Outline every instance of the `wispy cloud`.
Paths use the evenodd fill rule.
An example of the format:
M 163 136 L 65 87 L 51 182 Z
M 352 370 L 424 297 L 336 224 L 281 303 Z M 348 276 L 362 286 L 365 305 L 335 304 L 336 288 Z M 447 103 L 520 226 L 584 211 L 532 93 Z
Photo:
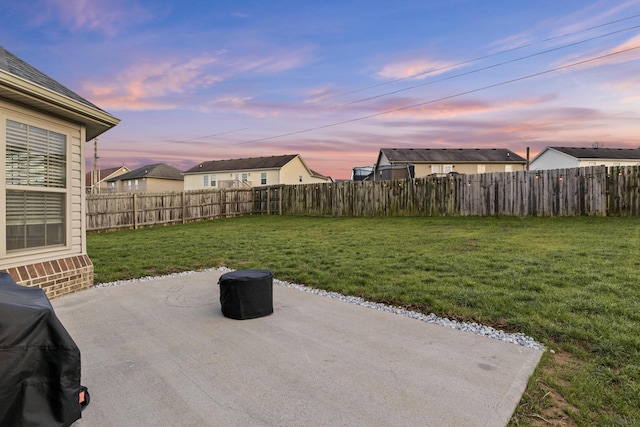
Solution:
M 640 34 L 610 48 L 592 52 L 576 54 L 568 56 L 559 61 L 559 66 L 565 66 L 582 62 L 582 64 L 576 65 L 576 68 L 584 69 L 597 67 L 605 65 L 622 64 L 633 61 L 638 61 L 640 58 Z
M 482 101 L 471 99 L 453 99 L 419 105 L 415 107 L 404 109 L 405 107 L 418 104 L 415 99 L 409 98 L 396 98 L 377 103 L 373 108 L 378 112 L 390 112 L 380 117 L 388 117 L 394 119 L 401 117 L 416 120 L 447 118 L 451 118 L 484 114 L 489 113 L 498 113 L 502 111 L 513 111 L 520 108 L 539 106 L 555 99 L 556 95 L 551 94 L 511 100 Z
M 145 7 L 135 0 L 41 0 L 39 5 L 30 9 L 31 15 L 31 22 L 36 25 L 56 21 L 67 27 L 72 31 L 78 31 L 83 30 L 94 31 L 113 36 L 125 28 L 154 20 L 161 16 L 166 15 L 167 11 L 160 4 L 155 4 L 153 9 Z
M 457 68 L 456 63 L 440 60 L 424 59 L 416 59 L 393 62 L 383 66 L 381 70 L 376 73 L 376 77 L 382 79 L 402 79 L 414 77 L 417 79 L 422 79 L 430 76 L 434 76 Z
M 112 82 L 96 81 L 87 81 L 83 84 L 84 92 L 93 100 L 108 109 L 123 110 L 166 109 L 175 107 L 179 101 L 168 96 L 174 94 L 184 94 L 200 88 L 207 87 L 223 79 L 219 76 L 213 73 L 210 67 L 218 61 L 218 55 L 204 55 L 185 60 L 181 58 L 142 62 L 132 66 L 116 76 Z

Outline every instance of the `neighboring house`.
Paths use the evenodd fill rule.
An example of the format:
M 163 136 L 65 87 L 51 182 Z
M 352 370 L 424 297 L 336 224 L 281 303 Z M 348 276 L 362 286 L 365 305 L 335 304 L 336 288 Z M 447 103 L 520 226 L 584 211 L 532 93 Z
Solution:
M 537 170 L 586 167 L 589 166 L 634 166 L 640 164 L 640 148 L 633 149 L 611 148 L 592 148 L 570 147 L 547 147 L 530 162 L 530 169 Z
M 183 180 L 182 171 L 162 163 L 158 163 L 144 166 L 140 168 L 107 180 L 107 192 L 172 192 L 183 191 Z
M 206 161 L 184 172 L 184 187 L 185 191 L 209 188 L 247 188 L 263 186 L 284 184 L 288 185 L 332 182 L 331 178 L 322 175 L 310 169 L 298 154 L 277 156 Z
M 92 170 L 86 173 L 85 182 L 87 193 L 99 193 L 107 191 L 108 184 L 108 180 L 129 172 L 131 172 L 129 168 L 125 166 L 103 169 L 96 171 Z
M 0 270 L 8 273 L 21 285 L 44 288 L 49 298 L 93 285 L 93 266 L 86 253 L 85 184 L 85 143 L 118 124 L 119 120 L 0 47 L 0 155 L 4 164 L 0 171 L 0 228 L 3 232 L 0 242 Z
M 379 180 L 417 178 L 438 174 L 458 173 L 463 174 L 474 174 L 494 172 L 502 172 L 521 171 L 526 169 L 527 160 L 507 149 L 409 149 L 384 148 L 380 150 L 374 169 L 373 180 Z

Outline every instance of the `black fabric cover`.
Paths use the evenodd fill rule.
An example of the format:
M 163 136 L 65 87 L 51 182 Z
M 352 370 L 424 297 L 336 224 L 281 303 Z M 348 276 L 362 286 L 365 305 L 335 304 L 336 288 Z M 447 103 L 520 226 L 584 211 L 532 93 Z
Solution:
M 240 270 L 229 272 L 222 275 L 219 280 L 220 290 L 220 301 L 223 315 L 226 317 L 241 320 L 265 316 L 273 313 L 273 279 L 271 271 L 267 270 Z
M 19 286 L 8 273 L 0 273 L 0 426 L 69 426 L 81 417 L 81 406 L 79 402 L 81 368 L 80 363 L 80 351 L 57 317 L 47 297 L 42 289 Z

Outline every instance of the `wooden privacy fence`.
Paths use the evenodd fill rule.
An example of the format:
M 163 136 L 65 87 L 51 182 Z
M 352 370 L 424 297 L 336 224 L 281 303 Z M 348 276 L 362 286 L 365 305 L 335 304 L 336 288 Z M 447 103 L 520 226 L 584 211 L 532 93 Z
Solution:
M 623 216 L 640 214 L 640 167 L 615 167 L 595 166 L 582 168 L 461 175 L 453 174 L 408 180 L 346 182 L 272 187 L 255 189 L 254 200 L 262 202 L 256 213 L 277 213 L 286 215 L 341 216 L 557 216 Z
M 87 195 L 86 204 L 87 231 L 96 231 L 129 228 L 137 228 L 155 225 L 163 225 L 249 214 L 253 213 L 253 191 L 249 189 L 238 189 L 230 190 L 222 189 L 211 191 L 207 190 L 183 192 L 157 193 L 126 193 Z
M 225 189 L 153 194 L 149 193 L 137 194 L 125 193 L 87 196 L 87 230 L 92 231 L 178 223 L 249 214 L 307 215 L 316 216 L 593 216 L 640 216 L 640 166 L 626 167 L 613 167 L 595 166 L 582 168 L 461 175 L 454 174 L 399 181 L 369 181 L 261 187 L 250 189 Z

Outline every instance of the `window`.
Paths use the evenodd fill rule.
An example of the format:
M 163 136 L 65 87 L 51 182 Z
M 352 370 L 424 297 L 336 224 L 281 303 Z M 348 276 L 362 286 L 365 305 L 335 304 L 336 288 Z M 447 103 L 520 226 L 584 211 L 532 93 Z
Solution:
M 453 172 L 453 165 L 443 165 L 443 172 L 445 173 L 449 173 Z
M 245 182 L 248 180 L 248 174 L 246 173 L 242 173 L 242 181 Z
M 299 175 L 299 182 L 303 182 L 303 178 L 302 175 Z
M 261 185 L 266 185 L 267 183 L 267 174 L 266 172 L 262 172 L 261 175 Z
M 208 187 L 209 183 L 208 182 L 209 177 L 208 175 L 204 175 L 203 178 L 203 185 L 204 187 Z
M 6 120 L 6 251 L 66 244 L 66 236 L 67 156 L 66 136 L 62 134 L 10 120 Z
M 216 175 L 211 175 L 210 186 L 212 187 L 216 187 L 217 184 Z
M 134 189 L 137 190 L 139 189 L 139 181 L 137 178 L 134 182 Z
M 486 165 L 482 164 L 478 164 L 477 167 L 477 173 L 480 174 L 485 173 L 486 169 Z
M 512 165 L 505 165 L 505 172 L 512 172 L 513 170 Z

